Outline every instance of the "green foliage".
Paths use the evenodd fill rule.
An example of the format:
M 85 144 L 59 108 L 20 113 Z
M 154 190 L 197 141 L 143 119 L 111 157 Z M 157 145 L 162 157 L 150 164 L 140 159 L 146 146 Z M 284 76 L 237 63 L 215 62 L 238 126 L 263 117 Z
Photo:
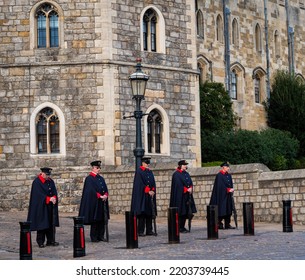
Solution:
M 235 124 L 236 118 L 232 108 L 232 104 L 231 100 L 222 83 L 206 82 L 200 86 L 200 111 L 201 127 L 205 132 L 210 131 L 227 131 L 232 130 Z
M 305 84 L 297 77 L 285 71 L 279 71 L 275 74 L 271 88 L 270 97 L 265 104 L 267 115 L 267 119 L 269 127 L 291 132 L 291 134 L 297 138 L 300 142 L 300 147 L 299 156 L 305 156 L 305 121 L 304 123 L 305 115 Z
M 272 170 L 281 170 L 290 168 L 291 166 L 295 166 L 296 160 L 295 160 L 299 146 L 299 141 L 292 137 L 290 133 L 270 128 L 260 132 L 256 131 L 239 130 L 237 131 L 220 131 L 213 133 L 202 133 L 202 152 L 203 162 L 219 161 L 220 162 L 227 160 L 233 164 L 258 163 L 262 163 L 268 166 Z
M 240 130 L 234 131 L 236 116 L 233 111 L 232 106 L 232 102 L 228 94 L 225 90 L 223 84 L 208 82 L 200 86 L 201 126 L 202 158 L 203 166 L 217 166 L 224 161 L 228 161 L 234 164 L 257 163 L 262 163 L 268 166 L 272 170 L 281 170 L 299 168 L 305 167 L 305 157 L 297 159 L 298 153 L 300 149 L 300 143 L 304 150 L 302 154 L 305 156 L 305 112 L 305 85 L 298 79 L 284 72 L 278 72 L 275 78 L 270 95 L 270 99 L 265 103 L 265 107 L 268 114 L 268 124 L 271 128 L 259 132 L 255 131 Z
M 284 170 L 288 168 L 288 163 L 287 159 L 284 156 L 280 155 L 276 155 L 274 159 L 273 160 L 272 164 L 270 165 L 270 169 L 275 170 Z
M 207 167 L 220 166 L 222 163 L 222 161 L 214 161 L 212 162 L 202 163 L 202 167 Z

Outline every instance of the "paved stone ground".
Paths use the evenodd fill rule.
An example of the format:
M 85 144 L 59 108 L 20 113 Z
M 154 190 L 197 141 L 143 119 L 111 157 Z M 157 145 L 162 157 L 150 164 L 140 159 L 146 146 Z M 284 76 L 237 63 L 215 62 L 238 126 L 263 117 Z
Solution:
M 61 213 L 60 218 L 60 226 L 57 230 L 56 240 L 61 244 L 57 247 L 51 247 L 39 248 L 36 242 L 36 232 L 32 232 L 32 260 L 71 260 L 75 259 L 90 260 L 97 260 L 101 259 L 112 260 L 223 260 L 305 260 L 305 226 L 293 225 L 293 232 L 283 232 L 281 224 L 255 223 L 255 236 L 245 236 L 241 222 L 238 229 L 230 230 L 219 230 L 219 238 L 215 240 L 207 240 L 207 225 L 206 220 L 193 219 L 191 233 L 180 234 L 180 244 L 168 244 L 167 218 L 157 218 L 157 224 L 158 236 L 151 236 L 139 237 L 138 248 L 132 249 L 126 249 L 125 215 L 112 215 L 109 224 L 110 242 L 91 243 L 89 236 L 89 227 L 85 225 L 86 256 L 79 258 L 73 258 L 73 232 L 74 226 L 73 217 L 77 217 L 77 213 Z M 26 212 L 0 212 L 0 260 L 19 260 L 20 221 L 26 221 Z

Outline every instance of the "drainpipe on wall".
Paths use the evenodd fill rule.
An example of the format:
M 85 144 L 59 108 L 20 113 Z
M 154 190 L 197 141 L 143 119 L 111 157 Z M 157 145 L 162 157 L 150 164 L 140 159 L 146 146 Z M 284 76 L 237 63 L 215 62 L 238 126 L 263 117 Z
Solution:
M 288 57 L 289 69 L 289 73 L 292 74 L 294 73 L 294 54 L 293 50 L 294 46 L 294 40 L 293 35 L 294 37 L 294 32 L 293 27 L 290 26 L 290 20 L 289 9 L 289 5 L 288 0 L 285 0 L 286 19 L 287 27 L 288 46 Z
M 268 31 L 268 16 L 267 12 L 268 12 L 267 8 L 267 4 L 266 0 L 264 0 L 264 6 L 265 24 L 265 32 L 266 50 L 266 77 L 267 75 L 266 79 L 267 97 L 268 100 L 270 97 L 270 64 L 269 49 L 269 45 L 268 40 L 269 42 Z
M 225 64 L 225 86 L 228 93 L 230 95 L 231 86 L 230 63 L 230 42 L 229 25 L 229 21 L 230 9 L 226 7 L 226 2 L 227 1 L 223 0 L 223 5 L 224 25 L 224 34 L 225 52 L 224 56 Z

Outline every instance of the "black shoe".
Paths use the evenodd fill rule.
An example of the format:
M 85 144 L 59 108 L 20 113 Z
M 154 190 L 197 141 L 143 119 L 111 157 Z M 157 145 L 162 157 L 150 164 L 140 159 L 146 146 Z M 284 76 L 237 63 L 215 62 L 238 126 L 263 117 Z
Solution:
M 91 239 L 91 242 L 96 243 L 101 241 L 97 239 Z
M 231 226 L 231 225 L 227 225 L 226 224 L 225 229 L 234 229 L 236 228 Z
M 180 233 L 188 233 L 189 231 L 185 228 L 181 228 L 180 231 Z
M 137 233 L 139 234 L 137 235 L 142 237 L 146 235 L 143 233 Z
M 57 242 L 48 242 L 47 241 L 46 246 L 57 246 L 60 244 Z
M 98 241 L 102 241 L 105 242 L 106 240 L 102 237 L 103 238 L 98 238 Z
M 150 231 L 152 232 L 148 232 L 145 234 L 151 236 L 156 234 L 153 233 L 155 232 Z
M 218 223 L 218 229 L 224 229 L 223 223 Z
M 38 244 L 39 248 L 44 248 L 46 246 L 43 244 L 39 244 L 39 246 Z

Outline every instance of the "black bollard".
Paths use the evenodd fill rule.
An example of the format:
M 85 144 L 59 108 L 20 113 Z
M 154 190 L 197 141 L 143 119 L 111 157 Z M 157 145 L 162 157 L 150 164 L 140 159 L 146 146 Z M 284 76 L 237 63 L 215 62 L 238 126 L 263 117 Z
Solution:
M 172 244 L 176 243 L 180 243 L 180 238 L 179 223 L 178 208 L 176 207 L 169 207 L 168 210 L 168 235 L 169 243 Z
M 245 202 L 247 203 L 243 203 L 243 221 L 244 231 L 244 235 L 254 235 L 254 214 L 253 203 L 249 202 Z
M 283 232 L 293 232 L 293 227 L 292 214 L 291 201 L 289 200 L 283 200 Z
M 73 217 L 74 221 L 74 226 L 73 245 L 73 257 L 81 257 L 86 255 L 85 250 L 85 244 L 84 225 L 84 217 Z
M 31 222 L 19 222 L 20 226 L 20 260 L 32 260 L 32 248 L 31 235 L 30 226 Z
M 126 210 L 125 215 L 126 234 L 126 245 L 127 249 L 131 249 L 138 248 L 138 241 L 137 222 L 137 216 L 132 213 Z
M 218 239 L 218 206 L 216 205 L 208 205 L 207 208 L 207 235 L 208 239 Z

